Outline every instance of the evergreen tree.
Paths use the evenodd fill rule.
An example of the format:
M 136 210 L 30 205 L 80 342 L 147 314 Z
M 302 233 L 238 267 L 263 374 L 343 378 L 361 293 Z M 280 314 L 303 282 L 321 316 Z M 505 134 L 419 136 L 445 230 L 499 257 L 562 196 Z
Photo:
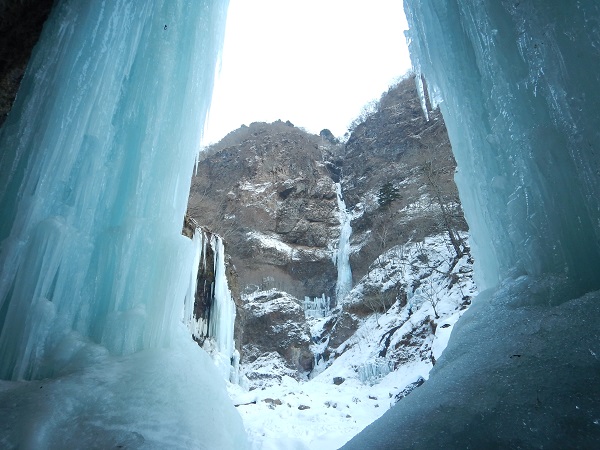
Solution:
M 398 188 L 394 187 L 394 186 L 391 182 L 387 182 L 380 188 L 378 196 L 378 202 L 381 207 L 387 207 L 395 200 L 401 197 Z

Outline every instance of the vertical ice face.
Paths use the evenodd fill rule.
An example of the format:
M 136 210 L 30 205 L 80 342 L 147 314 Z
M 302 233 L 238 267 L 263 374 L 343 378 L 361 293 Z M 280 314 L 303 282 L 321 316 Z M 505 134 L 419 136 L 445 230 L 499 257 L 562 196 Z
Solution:
M 213 235 L 214 239 L 211 243 L 214 247 L 215 286 L 214 291 L 214 300 L 209 327 L 209 337 L 213 338 L 216 343 L 218 352 L 223 354 L 226 358 L 230 359 L 233 355 L 234 351 L 234 325 L 236 312 L 235 305 L 230 292 L 226 276 L 224 243 L 218 235 Z
M 600 129 L 597 118 L 600 101 L 600 58 L 598 52 L 600 40 L 597 27 L 600 5 L 594 0 L 571 2 L 552 0 L 509 2 L 458 0 L 430 1 L 405 0 L 410 29 L 408 38 L 415 67 L 425 75 L 429 86 L 444 99 L 441 108 L 448 128 L 459 169 L 456 179 L 465 213 L 471 229 L 477 272 L 481 287 L 492 287 L 508 275 L 553 273 L 571 279 L 582 290 L 599 287 L 600 247 Z
M 330 316 L 331 310 L 330 312 L 331 299 L 323 294 L 322 296 L 313 298 L 306 296 L 303 303 L 305 316 L 307 317 L 322 318 Z
M 236 307 L 229 288 L 226 272 L 224 243 L 221 237 L 215 234 L 207 232 L 200 228 L 196 228 L 192 239 L 197 250 L 194 265 L 191 271 L 190 286 L 186 295 L 184 310 L 184 322 L 193 336 L 204 344 L 225 379 L 232 381 L 238 374 L 235 360 L 240 358 L 235 349 L 234 336 L 234 329 L 236 314 Z M 210 297 L 198 299 L 206 309 L 203 316 L 196 316 L 195 304 L 197 295 Z M 203 286 L 200 293 L 196 285 L 199 278 L 209 285 Z M 207 250 L 210 246 L 213 257 L 211 261 L 207 257 Z M 198 270 L 203 270 L 205 276 L 198 277 Z M 211 265 L 206 265 L 209 260 Z
M 183 316 L 183 320 L 188 329 L 195 338 L 207 335 L 207 324 L 204 319 L 195 317 L 195 307 L 198 279 L 198 272 L 206 267 L 206 247 L 207 235 L 198 228 L 196 228 L 192 237 L 192 241 L 196 250 L 194 261 L 189 270 L 189 287 L 186 293 L 184 304 Z
M 336 265 L 338 270 L 338 274 L 336 288 L 336 301 L 340 303 L 352 288 L 352 273 L 349 259 L 350 255 L 350 237 L 352 232 L 351 223 L 351 216 L 348 212 L 342 196 L 341 187 L 340 183 L 336 183 L 337 200 L 340 217 L 340 234 L 337 254 L 335 260 Z
M 594 448 L 600 440 L 599 416 L 598 349 L 600 306 L 600 111 L 600 6 L 596 0 L 565 1 L 557 0 L 499 1 L 493 0 L 403 0 L 408 19 L 411 56 L 429 84 L 443 99 L 442 110 L 458 165 L 457 181 L 465 215 L 469 223 L 480 286 L 490 288 L 480 294 L 454 327 L 448 345 L 425 382 L 344 448 L 401 448 L 407 441 L 419 448 L 471 447 L 476 448 Z
M 190 179 L 211 94 L 215 64 L 220 48 L 227 2 L 162 0 L 134 2 L 120 0 L 85 2 L 58 0 L 32 57 L 13 108 L 0 133 L 0 210 L 2 214 L 0 226 L 0 355 L 0 377 L 17 379 L 43 377 L 53 372 L 61 341 L 73 333 L 105 347 L 113 354 L 127 354 L 142 349 L 169 345 L 173 323 L 179 322 L 181 305 L 195 252 L 194 245 L 180 235 Z

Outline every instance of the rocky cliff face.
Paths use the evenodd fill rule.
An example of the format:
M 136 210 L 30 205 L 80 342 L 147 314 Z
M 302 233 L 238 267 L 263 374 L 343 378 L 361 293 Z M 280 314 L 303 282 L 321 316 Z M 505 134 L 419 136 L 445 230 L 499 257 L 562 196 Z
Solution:
M 464 243 L 459 241 L 457 232 L 467 230 L 453 177 L 456 167 L 446 129 L 439 109 L 429 111 L 429 121 L 425 118 L 414 80 L 412 76 L 402 81 L 382 96 L 374 112 L 354 129 L 346 145 L 344 154 L 337 162 L 342 169 L 342 187 L 347 206 L 355 212 L 356 219 L 352 222 L 353 231 L 352 244 L 355 250 L 351 258 L 351 263 L 356 280 L 364 275 L 372 261 L 384 251 L 393 246 L 421 240 L 425 237 L 440 233 L 451 233 L 462 253 Z
M 464 288 L 465 295 L 451 291 L 461 279 L 470 284 L 470 255 L 464 240 L 466 228 L 453 178 L 455 165 L 445 127 L 439 111 L 429 111 L 429 121 L 425 119 L 413 78 L 407 78 L 385 93 L 370 114 L 355 127 L 346 143 L 340 143 L 325 129 L 317 137 L 288 123 L 254 123 L 234 131 L 203 154 L 192 182 L 188 214 L 224 237 L 227 251 L 238 274 L 242 301 L 238 310 L 246 321 L 239 326 L 243 330 L 242 357 L 251 386 L 262 388 L 285 374 L 300 378 L 320 371 L 354 345 L 356 331 L 375 315 L 412 315 L 414 298 L 426 299 L 422 284 L 436 286 L 435 298 L 452 295 L 451 312 L 467 305 L 474 288 Z M 350 261 L 355 287 L 341 304 L 324 301 L 319 317 L 305 318 L 303 297 L 334 297 L 337 274 L 335 264 L 342 216 L 337 199 L 336 184 L 340 185 L 352 226 Z M 404 329 L 404 342 L 420 349 L 422 361 L 432 358 L 431 348 L 422 343 L 435 336 L 435 317 L 425 313 L 415 329 Z M 395 344 L 394 351 L 378 350 L 381 357 L 389 356 L 386 367 L 398 367 L 405 344 Z M 380 344 L 398 339 L 396 319 L 389 318 L 390 329 L 383 330 Z M 427 236 L 437 236 L 435 242 L 448 248 L 442 252 L 425 248 Z M 277 374 L 264 373 L 264 367 L 271 367 Z M 405 247 L 415 254 L 407 257 Z
M 446 130 L 439 110 L 430 111 L 428 121 L 424 116 L 413 78 L 409 77 L 384 94 L 373 112 L 353 130 L 346 144 L 339 144 L 327 129 L 318 136 L 309 134 L 288 122 L 256 123 L 241 127 L 210 148 L 200 161 L 197 174 L 193 179 L 188 212 L 200 222 L 225 237 L 234 264 L 239 267 L 240 287 L 277 288 L 298 297 L 327 295 L 334 298 L 336 273 L 332 258 L 337 247 L 340 219 L 334 183 L 341 182 L 345 202 L 352 214 L 351 265 L 355 280 L 360 279 L 376 257 L 391 247 L 444 232 L 456 240 L 457 254 L 465 250 L 457 232 L 467 230 L 453 178 L 455 164 Z
M 0 0 L 0 7 L 0 52 L 0 127 L 11 108 L 24 73 L 32 50 L 38 39 L 46 19 L 53 5 L 54 0 Z
M 311 135 L 289 124 L 276 122 L 272 124 L 255 123 L 232 132 L 223 141 L 212 147 L 199 163 L 197 175 L 193 177 L 188 214 L 224 237 L 233 262 L 238 269 L 240 286 L 253 290 L 277 288 L 300 298 L 305 296 L 332 295 L 335 290 L 336 270 L 331 260 L 332 248 L 339 234 L 339 225 L 335 187 L 324 159 L 324 152 L 330 145 L 318 136 Z

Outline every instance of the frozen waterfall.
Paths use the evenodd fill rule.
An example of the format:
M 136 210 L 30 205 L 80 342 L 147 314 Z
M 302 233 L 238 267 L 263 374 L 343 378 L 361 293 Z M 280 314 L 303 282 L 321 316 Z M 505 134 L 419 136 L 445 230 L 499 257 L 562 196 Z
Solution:
M 435 366 L 427 381 L 349 443 L 346 448 L 595 448 L 600 440 L 600 381 L 598 357 L 600 350 L 600 104 L 600 7 L 596 1 L 537 0 L 516 2 L 489 0 L 404 0 L 410 29 L 407 33 L 415 71 L 423 74 L 443 113 L 458 164 L 457 183 L 470 232 L 479 286 L 489 289 L 479 295 L 454 328 L 447 348 Z
M 312 298 L 308 296 L 305 296 L 303 304 L 304 312 L 306 317 L 321 318 L 328 317 L 331 313 L 331 301 L 330 297 L 326 297 L 324 292 L 321 297 L 316 297 Z
M 40 380 L 0 382 L 1 446 L 29 448 L 73 448 L 110 447 L 193 448 L 200 442 L 207 448 L 244 448 L 245 439 L 242 425 L 209 358 L 193 343 L 181 322 L 181 311 L 196 253 L 193 242 L 180 235 L 191 175 L 211 94 L 215 65 L 222 41 L 227 2 L 205 0 L 89 1 L 58 0 L 35 48 L 13 108 L 0 133 L 0 267 L 0 377 L 5 380 Z
M 184 304 L 184 321 L 194 338 L 211 356 L 215 364 L 226 380 L 234 382 L 238 379 L 238 372 L 239 352 L 235 349 L 234 336 L 234 329 L 236 314 L 236 307 L 229 288 L 226 271 L 224 243 L 222 237 L 196 226 L 193 236 L 196 252 L 195 264 Z M 197 286 L 199 281 L 203 286 Z
M 340 233 L 337 252 L 334 260 L 338 270 L 338 274 L 336 286 L 336 300 L 339 304 L 350 291 L 352 288 L 352 275 L 349 257 L 350 257 L 350 237 L 352 232 L 351 223 L 351 216 L 346 207 L 342 194 L 340 183 L 336 183 L 337 200 L 339 213 L 340 225 Z

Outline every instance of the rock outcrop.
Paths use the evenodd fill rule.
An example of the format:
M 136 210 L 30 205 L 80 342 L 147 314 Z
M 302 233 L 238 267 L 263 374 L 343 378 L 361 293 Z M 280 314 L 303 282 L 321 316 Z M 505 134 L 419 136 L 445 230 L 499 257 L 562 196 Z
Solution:
M 444 232 L 453 234 L 452 239 L 458 239 L 458 232 L 468 229 L 461 210 L 459 197 L 453 178 L 456 167 L 446 129 L 439 109 L 429 110 L 429 121 L 425 118 L 415 84 L 414 77 L 408 77 L 383 94 L 374 112 L 355 128 L 346 143 L 344 156 L 338 163 L 342 168 L 342 188 L 347 207 L 354 210 L 356 218 L 352 223 L 353 235 L 351 243 L 356 250 L 351 257 L 351 264 L 356 280 L 364 275 L 372 261 L 386 250 L 394 246 L 421 240 L 425 237 Z M 456 242 L 460 252 L 464 251 L 464 242 Z
M 246 317 L 245 344 L 243 349 L 246 363 L 251 364 L 265 354 L 277 353 L 285 362 L 286 366 L 293 369 L 296 374 L 306 374 L 313 369 L 313 355 L 310 349 L 311 341 L 309 328 L 304 315 L 304 310 L 300 301 L 287 293 L 275 290 L 261 291 L 244 296 L 244 308 Z M 245 373 L 252 381 L 252 373 Z
M 332 297 L 335 290 L 336 270 L 331 260 L 332 248 L 340 234 L 335 187 L 324 159 L 324 152 L 332 145 L 327 141 L 284 122 L 276 122 L 272 124 L 255 123 L 232 132 L 203 155 L 198 167 L 197 175 L 193 177 L 188 214 L 224 237 L 234 265 L 243 269 L 238 271 L 240 286 L 264 290 L 276 288 L 298 297 L 327 295 Z
M 27 66 L 31 52 L 41 33 L 44 24 L 55 0 L 1 0 L 0 5 L 0 50 L 0 127 L 11 108 L 21 81 Z

